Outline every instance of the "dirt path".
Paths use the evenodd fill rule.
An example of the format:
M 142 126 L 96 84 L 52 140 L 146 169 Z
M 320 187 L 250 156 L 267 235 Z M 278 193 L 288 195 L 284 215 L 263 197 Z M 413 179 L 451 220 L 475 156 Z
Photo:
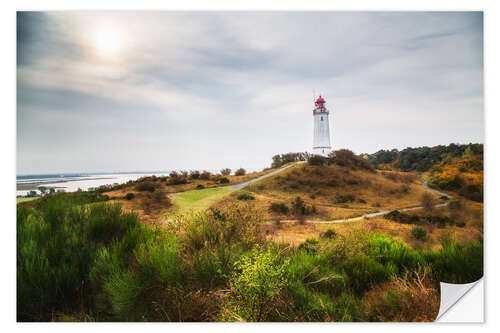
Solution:
M 397 209 L 387 210 L 364 214 L 356 217 L 342 219 L 330 220 L 309 220 L 305 223 L 314 224 L 324 224 L 341 223 L 359 221 L 368 218 L 384 215 L 394 210 L 397 210 L 401 212 L 416 210 L 424 208 L 421 206 L 410 207 Z M 447 197 L 449 199 L 453 199 L 452 196 L 429 187 L 426 179 L 422 185 L 428 190 L 439 195 Z M 297 220 L 282 220 L 281 223 L 293 223 L 297 222 Z M 442 203 L 441 204 L 437 204 L 433 207 L 444 207 L 449 203 Z
M 296 162 L 294 163 L 283 167 L 258 177 L 239 184 L 224 186 L 210 188 L 198 190 L 192 190 L 170 194 L 170 197 L 177 208 L 177 212 L 184 212 L 190 210 L 199 211 L 209 207 L 212 204 L 233 192 L 244 188 L 249 185 L 257 182 L 263 179 L 280 173 L 292 167 L 305 162 Z M 161 223 L 170 221 L 169 219 L 160 221 Z
M 250 180 L 246 182 L 234 185 L 232 185 L 232 189 L 235 190 L 239 190 L 249 185 L 259 181 L 270 176 L 272 176 L 285 170 L 289 168 L 305 162 L 301 161 L 303 162 L 297 162 L 281 168 L 256 178 Z

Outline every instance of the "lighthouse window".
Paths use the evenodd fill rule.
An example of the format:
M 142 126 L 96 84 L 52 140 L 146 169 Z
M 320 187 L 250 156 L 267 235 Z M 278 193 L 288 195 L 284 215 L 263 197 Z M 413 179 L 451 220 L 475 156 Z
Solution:
M 321 115 L 321 121 L 323 121 L 323 117 Z

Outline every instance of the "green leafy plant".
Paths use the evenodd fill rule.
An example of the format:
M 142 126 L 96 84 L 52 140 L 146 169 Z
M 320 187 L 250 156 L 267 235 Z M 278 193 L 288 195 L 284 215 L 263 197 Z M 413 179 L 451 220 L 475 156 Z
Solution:
M 423 228 L 419 226 L 416 226 L 411 229 L 410 233 L 412 237 L 419 240 L 423 240 L 425 239 L 427 235 L 427 231 Z

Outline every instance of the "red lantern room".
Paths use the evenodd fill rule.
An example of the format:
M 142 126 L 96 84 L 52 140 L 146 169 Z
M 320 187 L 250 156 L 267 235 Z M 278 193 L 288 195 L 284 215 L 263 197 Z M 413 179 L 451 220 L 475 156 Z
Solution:
M 324 104 L 326 103 L 325 99 L 320 95 L 315 102 L 315 106 L 320 109 L 323 109 L 324 108 Z

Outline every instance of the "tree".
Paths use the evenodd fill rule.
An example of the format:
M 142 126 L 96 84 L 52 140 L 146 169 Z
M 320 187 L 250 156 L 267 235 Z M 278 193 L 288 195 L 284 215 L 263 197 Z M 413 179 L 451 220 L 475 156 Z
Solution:
M 220 171 L 221 174 L 226 176 L 231 174 L 231 169 L 227 168 L 225 168 Z
M 235 171 L 235 176 L 242 176 L 246 174 L 246 170 L 244 168 L 240 168 Z
M 433 196 L 429 193 L 424 193 L 421 198 L 421 204 L 425 211 L 432 211 L 434 207 L 434 203 L 435 204 Z

